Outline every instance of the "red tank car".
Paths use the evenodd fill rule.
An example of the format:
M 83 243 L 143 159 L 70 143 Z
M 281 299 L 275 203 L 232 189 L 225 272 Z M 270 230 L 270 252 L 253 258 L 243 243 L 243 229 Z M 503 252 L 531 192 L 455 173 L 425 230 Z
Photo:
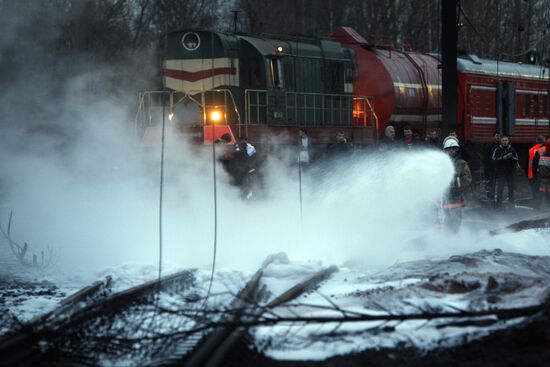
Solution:
M 416 133 L 424 134 L 427 127 L 439 128 L 441 120 L 441 80 L 438 68 L 439 61 L 433 56 L 416 52 L 408 52 L 398 51 L 389 47 L 384 47 L 369 45 L 366 40 L 353 29 L 346 27 L 341 27 L 332 34 L 333 38 L 341 43 L 346 47 L 355 50 L 358 72 L 358 77 L 354 84 L 354 92 L 358 94 L 372 96 L 374 100 L 374 109 L 379 120 L 379 129 L 380 133 L 389 124 L 396 126 L 399 130 L 405 125 L 410 125 Z

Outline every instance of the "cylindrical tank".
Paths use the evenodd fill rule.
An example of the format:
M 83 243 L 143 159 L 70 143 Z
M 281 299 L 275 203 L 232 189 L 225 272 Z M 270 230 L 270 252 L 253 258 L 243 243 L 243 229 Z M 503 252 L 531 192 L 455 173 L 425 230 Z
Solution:
M 387 124 L 393 124 L 400 126 L 407 124 L 417 128 L 424 129 L 429 126 L 437 126 L 441 119 L 441 86 L 437 59 L 429 55 L 415 52 L 404 52 L 389 48 L 384 48 L 368 45 L 367 41 L 351 28 L 341 27 L 331 36 L 355 51 L 358 70 L 358 77 L 354 84 L 354 94 L 374 97 L 374 108 L 379 120 L 379 132 L 381 133 Z

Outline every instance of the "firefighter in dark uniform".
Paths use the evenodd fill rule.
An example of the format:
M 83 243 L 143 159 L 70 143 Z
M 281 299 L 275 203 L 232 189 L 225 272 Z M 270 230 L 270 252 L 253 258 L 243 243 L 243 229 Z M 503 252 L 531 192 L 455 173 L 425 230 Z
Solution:
M 465 191 L 470 185 L 472 180 L 472 176 L 467 162 L 457 157 L 460 146 L 456 137 L 449 137 L 444 140 L 443 148 L 454 163 L 455 173 L 448 192 L 442 204 L 442 206 L 444 213 L 444 224 L 451 230 L 455 232 L 458 230 L 462 220 L 462 208 L 466 205 L 464 195 Z

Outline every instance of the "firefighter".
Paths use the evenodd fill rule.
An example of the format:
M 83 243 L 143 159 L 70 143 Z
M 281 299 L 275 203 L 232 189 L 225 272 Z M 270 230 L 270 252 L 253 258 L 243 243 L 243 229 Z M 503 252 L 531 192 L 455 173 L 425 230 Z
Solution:
M 539 148 L 535 153 L 533 160 L 532 168 L 534 177 L 539 181 L 539 190 L 540 194 L 539 201 L 546 200 L 546 205 L 550 205 L 550 135 L 546 140 L 544 145 Z
M 535 154 L 540 148 L 544 146 L 545 140 L 544 136 L 538 135 L 535 140 L 535 145 L 529 149 L 529 156 L 527 174 L 532 195 L 533 199 L 533 207 L 538 208 L 540 204 L 539 185 L 539 180 L 535 176 L 533 170 L 533 161 Z
M 443 148 L 454 163 L 455 173 L 448 192 L 445 199 L 442 204 L 442 208 L 444 212 L 444 224 L 450 229 L 455 232 L 457 232 L 462 220 L 462 208 L 466 205 L 464 195 L 472 180 L 472 176 L 469 168 L 467 162 L 457 157 L 460 146 L 457 137 L 447 137 L 444 142 Z

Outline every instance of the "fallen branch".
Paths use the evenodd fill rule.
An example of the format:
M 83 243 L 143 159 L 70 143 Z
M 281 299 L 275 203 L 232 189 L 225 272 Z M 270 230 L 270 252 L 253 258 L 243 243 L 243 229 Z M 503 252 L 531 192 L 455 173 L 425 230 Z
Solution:
M 53 251 L 48 247 L 48 256 L 45 256 L 44 251 L 40 251 L 40 262 L 39 259 L 39 255 L 33 252 L 29 252 L 29 247 L 27 241 L 22 245 L 12 239 L 11 234 L 12 212 L 10 212 L 7 228 L 5 231 L 0 223 L 0 232 L 4 238 L 8 243 L 11 251 L 21 265 L 41 268 L 45 268 L 50 265 L 53 257 Z M 32 262 L 26 260 L 27 253 L 32 254 Z

